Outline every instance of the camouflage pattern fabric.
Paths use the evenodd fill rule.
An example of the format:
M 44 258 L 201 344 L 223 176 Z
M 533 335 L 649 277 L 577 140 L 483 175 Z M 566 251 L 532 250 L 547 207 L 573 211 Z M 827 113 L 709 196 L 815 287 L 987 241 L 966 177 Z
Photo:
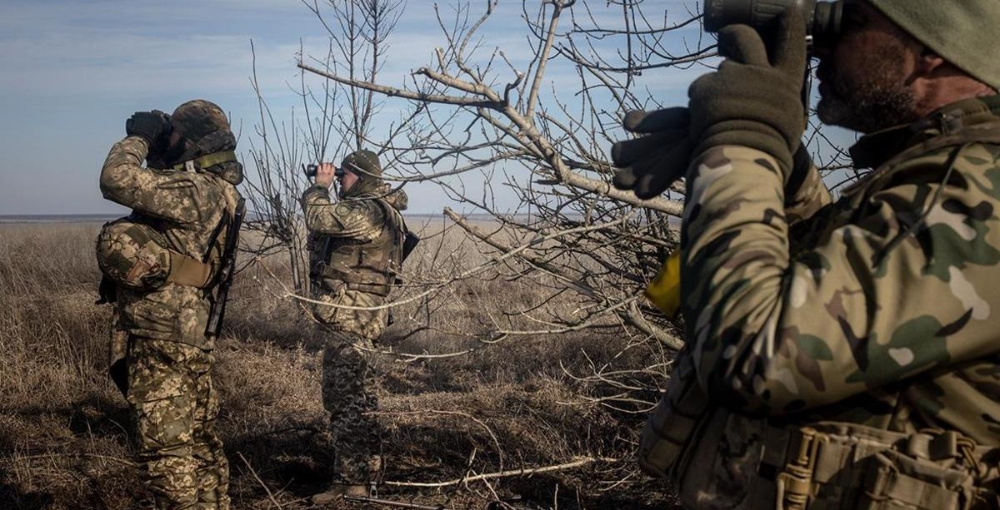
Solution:
M 374 413 L 377 409 L 378 382 L 370 350 L 374 348 L 372 341 L 348 332 L 333 330 L 323 326 L 320 333 L 324 339 L 322 385 L 322 398 L 324 407 L 330 414 L 330 429 L 335 450 L 334 470 L 339 482 L 354 485 L 366 485 L 376 476 L 380 467 L 381 429 Z
M 141 137 L 131 136 L 115 144 L 110 151 L 101 174 L 100 187 L 105 198 L 135 210 L 145 216 L 160 220 L 160 232 L 175 251 L 201 261 L 209 248 L 215 231 L 227 209 L 234 212 L 240 195 L 233 185 L 211 174 L 196 172 L 148 169 L 141 166 L 149 147 Z M 151 292 L 120 289 L 118 293 L 122 327 L 133 334 L 147 338 L 176 341 L 208 349 L 212 347 L 205 334 L 210 304 L 205 289 L 169 284 Z
M 354 310 L 340 306 L 372 308 L 384 305 L 387 301 L 385 297 L 369 293 L 351 290 L 341 284 L 336 286 L 332 290 L 321 285 L 314 285 L 314 299 L 333 306 L 317 304 L 313 306 L 313 312 L 318 321 L 326 325 L 330 329 L 349 333 L 365 341 L 376 341 L 382 334 L 386 328 L 388 316 L 388 307 L 374 310 Z
M 313 308 L 314 316 L 321 325 L 319 329 L 325 340 L 323 371 L 323 405 L 331 415 L 330 427 L 336 451 L 335 483 L 368 484 L 379 469 L 381 429 L 373 413 L 377 408 L 377 380 L 371 350 L 387 326 L 388 309 L 357 310 L 316 304 Z M 307 225 L 312 237 L 312 263 L 320 262 L 325 255 L 326 240 L 330 238 L 357 243 L 374 243 L 382 237 L 384 230 L 395 222 L 385 216 L 387 211 L 370 197 L 364 195 L 335 203 L 330 202 L 328 190 L 317 185 L 305 191 L 302 201 Z M 315 275 L 313 283 L 314 298 L 325 303 L 354 307 L 379 307 L 387 302 L 386 297 L 351 289 L 342 281 Z M 405 201 L 405 194 L 398 192 L 397 200 Z
M 133 409 L 138 433 L 137 446 L 140 460 L 145 470 L 144 477 L 158 509 L 229 509 L 228 485 L 229 477 L 228 464 L 221 442 L 215 432 L 215 419 L 220 404 L 209 373 L 215 359 L 210 352 L 181 343 L 132 336 L 129 340 L 128 367 L 129 389 L 127 399 Z
M 117 286 L 138 290 L 148 290 L 162 286 L 170 275 L 171 253 L 151 236 L 156 234 L 144 225 L 139 225 L 129 222 L 127 217 L 105 224 L 98 236 L 96 249 L 99 267 L 105 275 L 108 275 Z
M 218 406 L 210 375 L 214 339 L 205 336 L 211 302 L 208 290 L 169 283 L 153 290 L 117 288 L 118 327 L 128 334 L 131 342 L 128 360 L 128 399 L 137 423 L 140 460 L 145 470 L 144 481 L 152 492 L 157 508 L 228 508 L 228 464 L 213 428 Z M 141 166 L 148 152 L 147 142 L 140 137 L 130 136 L 116 143 L 111 149 L 101 173 L 100 186 L 105 198 L 130 208 L 138 214 L 156 224 L 156 231 L 165 238 L 171 250 L 198 260 L 204 260 L 226 211 L 234 212 L 240 197 L 232 183 L 212 174 L 195 171 L 154 170 Z
M 1000 287 L 996 283 L 1000 261 L 1000 126 L 1000 97 L 965 100 L 943 108 L 919 123 L 866 137 L 851 151 L 860 166 L 875 168 L 865 179 L 794 227 L 789 226 L 780 170 L 774 157 L 758 150 L 726 145 L 709 150 L 692 163 L 687 179 L 688 197 L 682 229 L 682 281 L 687 340 L 699 382 L 715 402 L 746 414 L 779 416 L 782 422 L 803 424 L 818 420 L 854 423 L 908 434 L 926 428 L 958 431 L 985 446 L 1000 446 L 1000 343 L 992 309 L 1000 304 Z M 962 141 L 970 133 L 979 133 L 980 141 Z

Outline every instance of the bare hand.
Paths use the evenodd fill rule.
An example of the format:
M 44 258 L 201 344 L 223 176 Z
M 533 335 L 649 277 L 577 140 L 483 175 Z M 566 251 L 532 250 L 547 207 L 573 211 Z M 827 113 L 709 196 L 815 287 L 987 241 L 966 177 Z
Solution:
M 325 162 L 327 163 L 320 163 L 318 166 L 314 183 L 328 189 L 334 180 L 335 165 L 332 163 Z

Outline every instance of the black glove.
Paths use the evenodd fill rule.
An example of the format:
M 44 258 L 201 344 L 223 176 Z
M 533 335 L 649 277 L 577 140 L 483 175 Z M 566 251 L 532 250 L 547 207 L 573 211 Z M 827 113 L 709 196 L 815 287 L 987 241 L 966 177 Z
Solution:
M 799 148 L 807 120 L 801 98 L 806 62 L 805 26 L 799 9 L 792 8 L 778 17 L 770 52 L 758 32 L 746 25 L 729 25 L 719 32 L 719 53 L 726 58 L 717 71 L 698 78 L 689 88 L 691 123 L 691 137 L 696 143 L 696 155 L 714 146 L 733 145 L 749 147 L 763 151 L 776 158 L 786 179 L 793 166 L 792 154 Z
M 163 112 L 158 110 L 154 110 L 150 112 L 135 112 L 126 122 L 126 133 L 130 136 L 139 136 L 145 139 L 151 148 L 163 137 L 164 138 L 169 135 L 171 126 L 169 120 L 169 116 Z
M 688 108 L 676 107 L 649 112 L 641 111 L 630 111 L 624 116 L 623 127 L 629 132 L 646 135 L 638 138 L 620 141 L 613 145 L 611 151 L 612 162 L 618 168 L 611 183 L 620 190 L 632 190 L 638 198 L 645 200 L 660 195 L 669 188 L 672 183 L 683 177 L 690 161 L 693 144 L 689 136 L 690 115 Z

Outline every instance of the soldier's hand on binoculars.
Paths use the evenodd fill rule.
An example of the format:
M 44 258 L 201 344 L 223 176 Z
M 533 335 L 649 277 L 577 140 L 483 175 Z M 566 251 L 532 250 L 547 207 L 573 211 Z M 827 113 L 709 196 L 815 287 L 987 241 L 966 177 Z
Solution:
M 334 163 L 319 163 L 316 170 L 315 184 L 319 185 L 325 188 L 327 188 L 333 183 L 336 169 Z
M 139 136 L 143 138 L 148 142 L 149 146 L 153 146 L 161 136 L 168 134 L 170 130 L 169 116 L 163 112 L 158 110 L 154 110 L 149 112 L 135 112 L 126 122 L 126 133 L 130 136 Z
M 668 189 L 673 182 L 683 177 L 690 160 L 693 145 L 689 137 L 690 116 L 688 108 L 676 107 L 647 112 L 639 110 L 627 112 L 622 125 L 628 132 L 644 135 L 638 138 L 620 141 L 612 145 L 611 153 L 612 161 L 617 169 L 612 182 L 615 187 L 622 190 L 632 190 L 638 198 L 645 200 L 659 195 Z
M 806 62 L 805 25 L 800 11 L 793 7 L 778 17 L 769 51 L 760 34 L 748 25 L 728 25 L 719 32 L 719 53 L 726 58 L 717 71 L 698 78 L 689 88 L 691 119 L 691 136 L 697 145 L 696 154 L 718 145 L 733 145 L 751 147 L 768 153 L 779 161 L 786 179 L 793 165 L 792 156 L 800 144 L 806 121 L 801 95 Z

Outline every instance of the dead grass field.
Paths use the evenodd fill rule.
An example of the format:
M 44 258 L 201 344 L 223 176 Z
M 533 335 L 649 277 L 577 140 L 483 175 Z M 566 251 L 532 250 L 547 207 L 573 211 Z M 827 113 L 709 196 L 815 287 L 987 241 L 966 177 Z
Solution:
M 409 302 L 394 310 L 396 321 L 380 344 L 381 418 L 388 431 L 383 452 L 387 462 L 381 497 L 443 508 L 512 508 L 489 503 L 508 499 L 513 508 L 634 509 L 671 508 L 673 500 L 664 485 L 639 474 L 631 457 L 644 416 L 600 404 L 602 398 L 616 396 L 619 409 L 631 399 L 653 401 L 656 379 L 646 372 L 636 371 L 632 388 L 618 388 L 591 377 L 595 367 L 627 372 L 644 368 L 665 355 L 655 344 L 629 341 L 616 324 L 565 334 L 513 335 L 491 345 L 481 334 L 499 328 L 538 329 L 537 319 L 518 311 L 544 297 L 545 281 L 516 281 L 488 272 L 437 291 L 425 302 Z M 124 400 L 106 377 L 109 307 L 94 305 L 99 274 L 92 252 L 98 224 L 1 224 L 0 229 L 0 483 L 0 509 L 132 509 L 140 492 L 129 439 L 131 426 Z M 331 461 L 320 400 L 318 342 L 294 301 L 280 298 L 281 284 L 259 267 L 252 266 L 239 275 L 233 289 L 214 374 L 223 401 L 219 425 L 231 466 L 234 509 L 309 508 L 308 496 L 325 488 Z M 473 247 L 433 226 L 425 226 L 424 240 L 407 266 L 408 281 L 423 282 L 441 279 L 483 260 Z M 478 475 L 574 464 L 578 467 L 431 486 Z M 545 305 L 545 313 L 572 313 L 577 304 L 557 300 Z M 398 353 L 440 355 L 463 351 L 468 354 L 407 360 Z M 288 273 L 277 257 L 266 262 L 277 277 Z M 343 503 L 342 508 L 364 508 L 361 504 Z

